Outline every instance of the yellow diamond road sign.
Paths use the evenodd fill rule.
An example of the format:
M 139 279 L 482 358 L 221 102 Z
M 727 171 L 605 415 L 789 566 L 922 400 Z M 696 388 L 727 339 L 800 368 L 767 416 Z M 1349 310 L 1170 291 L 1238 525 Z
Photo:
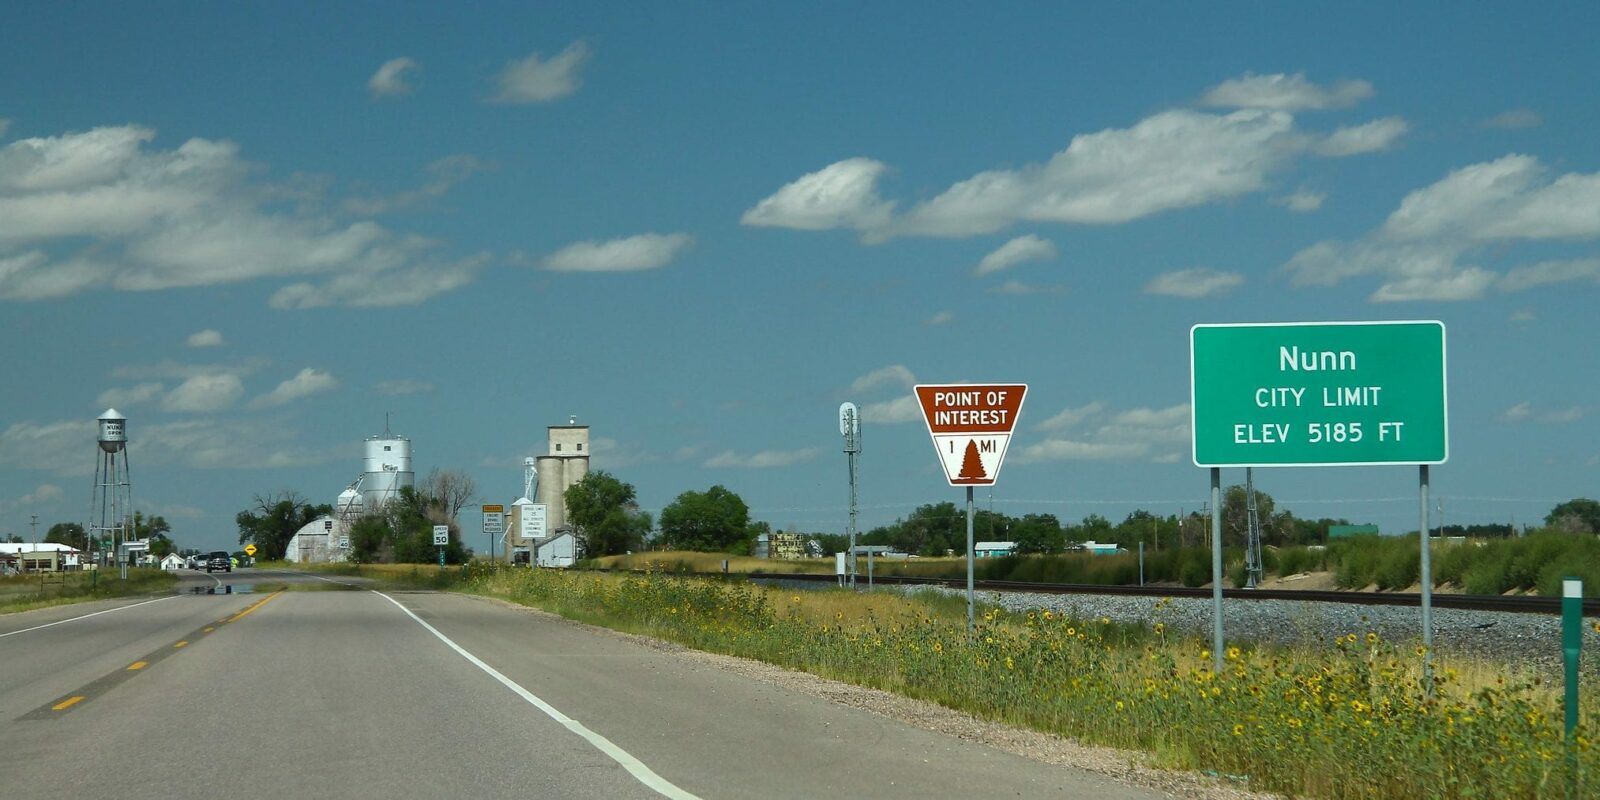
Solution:
M 253 544 L 249 544 L 245 546 L 244 551 L 247 556 L 254 556 L 257 551 L 257 547 Z

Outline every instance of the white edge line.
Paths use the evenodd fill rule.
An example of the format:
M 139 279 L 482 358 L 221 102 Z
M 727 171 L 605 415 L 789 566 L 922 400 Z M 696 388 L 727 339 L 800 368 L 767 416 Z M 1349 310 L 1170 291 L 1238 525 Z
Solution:
M 6 637 L 80 620 L 104 614 L 110 613 L 165 600 L 174 599 L 175 595 L 142 601 L 141 602 L 95 612 L 33 627 L 1 634 L 0 638 Z
M 460 646 L 387 594 L 374 590 L 372 592 L 387 600 L 461 656 L 554 720 L 581 737 L 620 765 L 644 785 L 661 795 L 676 800 L 700 800 L 697 796 L 684 790 L 661 777 L 636 758 L 609 740 L 558 710 Z

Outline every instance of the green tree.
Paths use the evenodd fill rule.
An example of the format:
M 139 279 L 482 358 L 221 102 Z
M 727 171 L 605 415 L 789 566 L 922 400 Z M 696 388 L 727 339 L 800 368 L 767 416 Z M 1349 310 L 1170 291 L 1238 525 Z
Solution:
M 87 549 L 88 538 L 82 525 L 72 522 L 64 522 L 52 525 L 46 535 L 45 542 L 63 544 L 82 551 Z
M 749 551 L 749 540 L 753 535 L 750 523 L 748 507 L 739 495 L 720 485 L 715 485 L 704 492 L 688 491 L 682 493 L 661 512 L 660 523 L 663 543 L 671 549 L 716 552 Z
M 148 541 L 150 554 L 161 559 L 174 551 L 175 546 L 169 534 L 171 530 L 170 524 L 160 515 L 146 517 L 140 512 L 136 511 L 134 515 L 133 528 L 133 539 Z
M 603 470 L 595 470 L 566 490 L 565 497 L 567 522 L 574 528 L 584 557 L 594 557 L 621 553 L 640 548 L 651 523 L 649 515 L 640 511 L 636 505 L 634 487 Z
M 1600 502 L 1586 498 L 1576 498 L 1556 506 L 1545 518 L 1546 526 L 1555 530 L 1570 533 L 1593 533 L 1600 532 Z
M 237 513 L 236 518 L 240 544 L 253 543 L 258 547 L 257 556 L 262 560 L 277 560 L 283 558 L 290 540 L 300 528 L 320 516 L 333 514 L 329 504 L 313 505 L 293 491 L 284 490 L 274 495 L 255 495 L 253 508 Z
M 1227 488 L 1224 494 L 1222 516 L 1224 545 L 1243 545 L 1246 539 L 1248 523 L 1247 493 L 1243 485 L 1235 485 Z M 1257 519 L 1262 531 L 1263 541 L 1270 541 L 1275 534 L 1272 532 L 1274 519 L 1274 502 L 1272 497 L 1258 488 L 1256 493 Z
M 1057 553 L 1063 550 L 1065 543 L 1065 535 L 1058 519 L 1053 514 L 1028 514 L 1012 523 L 1009 533 L 1009 539 L 1016 543 L 1018 553 Z
M 453 564 L 462 563 L 466 557 L 466 549 L 460 540 L 459 527 L 450 516 L 450 512 L 446 505 L 446 499 L 412 487 L 402 487 L 398 495 L 384 507 L 384 516 L 389 527 L 393 561 L 404 563 L 430 563 L 438 561 L 439 547 L 433 544 L 433 529 L 436 524 L 449 527 L 449 542 L 445 547 L 445 562 Z
M 392 546 L 393 532 L 388 523 L 382 516 L 368 515 L 357 520 L 351 527 L 349 536 L 351 545 L 349 559 L 355 563 L 375 563 L 392 558 Z

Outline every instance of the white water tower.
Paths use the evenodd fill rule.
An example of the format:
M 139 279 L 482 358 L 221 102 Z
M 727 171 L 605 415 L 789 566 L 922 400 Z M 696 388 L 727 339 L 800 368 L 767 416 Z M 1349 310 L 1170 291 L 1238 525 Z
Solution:
M 108 563 L 108 554 L 122 552 L 124 544 L 133 537 L 131 482 L 127 458 L 127 418 L 114 409 L 108 409 L 98 417 L 97 445 L 99 450 L 91 508 L 91 516 L 85 528 L 88 535 L 88 551 L 93 563 Z

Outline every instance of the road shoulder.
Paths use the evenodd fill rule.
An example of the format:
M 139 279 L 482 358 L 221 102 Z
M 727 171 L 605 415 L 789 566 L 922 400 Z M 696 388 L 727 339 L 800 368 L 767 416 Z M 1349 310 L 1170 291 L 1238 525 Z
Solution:
M 1173 796 L 1206 800 L 1268 800 L 1278 795 L 1250 791 L 1199 773 L 1162 769 L 1151 765 L 1148 754 L 1087 745 L 1065 738 L 982 719 L 937 704 L 788 669 L 757 660 L 700 651 L 668 641 L 587 624 L 502 599 L 476 594 L 451 592 L 456 595 L 599 634 L 785 690 L 870 713 L 920 729 L 991 747 L 997 750 L 1045 764 L 1066 767 L 1107 777 L 1127 786 L 1157 791 Z

